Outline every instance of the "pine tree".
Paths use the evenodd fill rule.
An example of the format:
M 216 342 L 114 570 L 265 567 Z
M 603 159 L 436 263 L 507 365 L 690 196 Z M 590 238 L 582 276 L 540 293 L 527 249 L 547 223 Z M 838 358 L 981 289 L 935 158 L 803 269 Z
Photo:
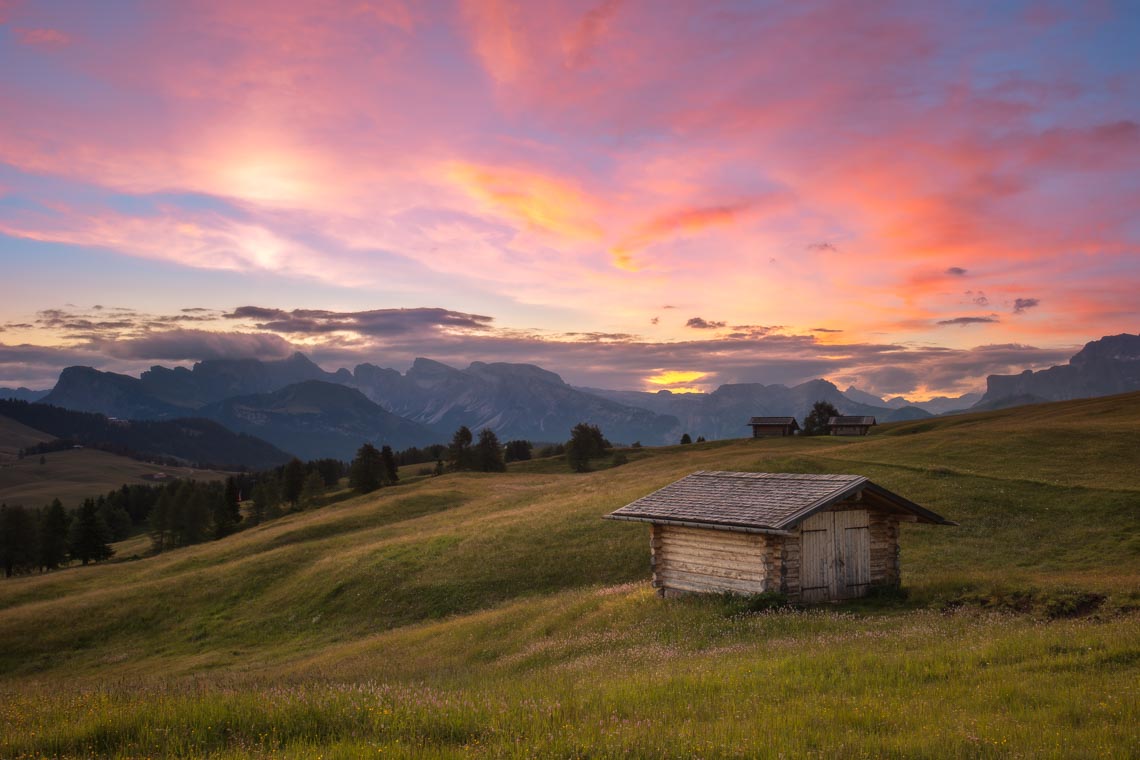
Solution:
M 575 472 L 585 472 L 589 470 L 589 459 L 602 457 L 611 446 L 610 442 L 606 440 L 599 427 L 584 422 L 576 425 L 571 432 L 571 438 L 565 447 L 565 451 L 569 465 Z
M 315 507 L 319 498 L 324 493 L 325 483 L 321 475 L 317 470 L 313 470 L 307 477 L 304 483 L 300 497 L 299 502 L 301 509 L 309 509 Z
M 250 525 L 258 525 L 266 519 L 267 505 L 268 498 L 265 485 L 259 481 L 252 489 L 249 519 Z
M 398 469 L 394 453 L 389 445 L 383 445 L 381 451 L 382 477 L 386 484 L 395 484 L 399 481 Z
M 501 472 L 507 470 L 503 457 L 503 451 L 496 434 L 489 428 L 485 428 L 480 431 L 479 439 L 474 452 L 474 464 L 476 469 L 483 472 Z
M 298 458 L 293 458 L 284 468 L 282 475 L 282 491 L 284 500 L 288 502 L 295 508 L 299 500 L 305 479 L 305 470 L 304 465 Z
M 110 531 L 103 520 L 93 499 L 86 499 L 78 511 L 71 527 L 69 542 L 70 557 L 80 560 L 84 566 L 90 562 L 104 560 L 113 556 L 114 551 L 109 544 L 111 539 Z
M 282 515 L 281 505 L 282 501 L 280 483 L 278 479 L 270 473 L 263 481 L 264 511 L 264 515 L 265 519 L 276 519 Z
M 44 509 L 40 516 L 38 550 L 38 565 L 42 568 L 48 570 L 55 570 L 67 560 L 69 519 L 60 500 L 56 497 L 48 507 Z
M 471 430 L 466 426 L 461 426 L 454 434 L 451 444 L 448 449 L 448 463 L 452 470 L 466 470 L 472 467 L 472 456 L 471 447 L 473 439 Z
M 507 462 L 531 460 L 532 455 L 533 445 L 530 441 L 517 439 L 509 441 L 505 444 L 505 461 Z
M 179 545 L 186 546 L 202 542 L 208 535 L 212 513 L 205 489 L 194 482 L 185 482 L 180 489 L 180 498 L 176 501 L 178 509 L 175 521 Z
M 32 514 L 25 508 L 18 505 L 13 506 L 1 505 L 0 510 L 0 564 L 4 569 L 5 577 L 10 577 L 17 572 L 28 571 L 34 569 L 37 558 L 36 546 L 37 538 L 36 524 Z
M 130 537 L 133 527 L 133 522 L 127 512 L 118 502 L 101 496 L 97 501 L 97 506 L 104 521 L 111 532 L 112 540 L 118 541 Z
M 173 546 L 172 533 L 173 509 L 171 487 L 163 488 L 148 517 L 148 532 L 151 538 L 154 552 L 161 552 Z
M 214 508 L 214 538 L 221 538 L 232 533 L 241 519 L 240 504 L 240 489 L 235 478 L 231 476 L 226 479 L 223 492 L 215 497 Z
M 371 443 L 365 443 L 358 449 L 357 454 L 350 466 L 350 486 L 361 493 L 369 493 L 382 487 L 384 467 L 380 452 Z
M 680 444 L 684 445 L 691 444 L 692 440 L 689 433 L 685 432 L 682 436 L 680 440 Z

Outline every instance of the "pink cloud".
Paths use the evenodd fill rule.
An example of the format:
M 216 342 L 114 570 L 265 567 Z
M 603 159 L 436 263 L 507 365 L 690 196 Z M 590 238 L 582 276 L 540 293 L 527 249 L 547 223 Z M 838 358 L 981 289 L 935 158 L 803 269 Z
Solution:
M 879 330 L 902 331 L 915 340 L 947 340 L 935 323 L 964 316 L 962 286 L 942 273 L 959 267 L 996 305 L 1031 293 L 1064 325 L 1065 339 L 1128 329 L 1137 312 L 1118 282 L 1135 282 L 1140 134 L 1136 76 L 1090 77 L 1075 48 L 1040 57 L 1035 35 L 938 6 L 784 5 L 757 12 L 732 4 L 646 6 L 609 0 L 558 4 L 469 0 L 456 9 L 405 3 L 289 3 L 174 3 L 136 20 L 130 34 L 73 28 L 83 44 L 64 45 L 50 56 L 54 72 L 74 87 L 40 86 L 33 76 L 0 82 L 0 99 L 14 104 L 0 133 L 0 160 L 30 176 L 48 176 L 106 196 L 192 193 L 227 201 L 231 214 L 170 203 L 148 215 L 89 198 L 80 203 L 7 177 L 8 192 L 30 202 L 0 212 L 0 230 L 11 236 L 89 246 L 199 267 L 420 293 L 446 288 L 508 303 L 522 326 L 570 320 L 585 331 L 633 332 L 662 301 L 739 324 L 825 325 L 863 336 Z M 1021 319 L 975 325 L 1010 339 L 1043 328 L 1035 309 Z M 1036 19 L 1042 30 L 1079 18 L 1083 34 L 1094 34 L 1101 22 L 1072 10 Z M 74 26 L 20 9 L 20 29 L 44 32 Z M 987 69 L 988 55 L 1014 61 L 1033 60 L 1017 70 Z M 566 305 L 587 299 L 610 306 L 567 313 Z M 17 50 L 31 75 L 45 55 Z M 662 337 L 683 338 L 683 326 L 661 325 Z M 1084 293 L 1107 293 L 1099 306 Z
M 45 28 L 16 28 L 14 31 L 22 44 L 37 47 L 62 47 L 71 43 L 72 39 L 70 35 L 57 29 Z

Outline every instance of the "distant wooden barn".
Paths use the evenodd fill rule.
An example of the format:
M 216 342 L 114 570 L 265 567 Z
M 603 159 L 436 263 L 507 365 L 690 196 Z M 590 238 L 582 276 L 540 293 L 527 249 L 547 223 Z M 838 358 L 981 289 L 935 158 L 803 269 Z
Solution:
M 794 417 L 752 417 L 748 424 L 753 428 L 753 438 L 790 436 L 801 429 Z
M 607 515 L 607 519 L 649 522 L 653 584 L 665 596 L 688 592 L 783 593 L 793 600 L 811 602 L 859 597 L 875 586 L 897 586 L 899 581 L 898 538 L 900 522 L 955 524 L 858 475 L 756 473 L 703 471 L 688 476 Z
M 836 416 L 828 418 L 828 426 L 830 435 L 849 436 L 864 436 L 868 434 L 869 428 L 876 425 L 876 418 L 872 416 Z

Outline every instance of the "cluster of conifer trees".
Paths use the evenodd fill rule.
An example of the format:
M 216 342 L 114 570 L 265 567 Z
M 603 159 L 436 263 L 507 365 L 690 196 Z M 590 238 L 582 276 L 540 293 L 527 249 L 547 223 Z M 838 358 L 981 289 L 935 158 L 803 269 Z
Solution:
M 42 509 L 31 509 L 18 505 L 0 505 L 0 565 L 8 577 L 16 574 L 52 570 L 72 562 L 86 564 L 110 558 L 114 554 L 110 544 L 144 531 L 149 535 L 155 552 L 225 537 L 243 525 L 254 525 L 293 509 L 305 509 L 324 505 L 329 488 L 336 486 L 346 470 L 343 463 L 333 458 L 303 463 L 296 458 L 283 467 L 256 474 L 238 474 L 219 482 L 174 480 L 168 483 L 125 485 L 106 494 L 84 500 L 70 515 L 58 498 Z M 247 514 L 243 517 L 241 503 L 248 502 Z
M 503 447 L 494 431 L 489 428 L 481 429 L 476 443 L 472 432 L 466 425 L 457 429 L 447 450 L 448 465 L 452 471 L 467 471 L 500 472 L 505 471 L 506 465 Z
M 288 512 L 327 505 L 332 490 L 347 473 L 350 486 L 358 492 L 367 493 L 399 482 L 398 467 L 405 464 L 435 462 L 434 474 L 452 471 L 503 472 L 507 462 L 531 459 L 534 445 L 526 440 L 511 440 L 504 445 L 490 428 L 480 430 L 477 440 L 469 428 L 462 425 L 455 433 L 449 446 L 412 447 L 395 453 L 387 444 L 379 449 L 366 442 L 348 466 L 335 458 L 303 462 L 296 458 L 273 470 L 229 476 L 224 482 L 176 481 L 152 485 L 125 485 L 106 494 L 86 500 L 70 515 L 58 498 L 42 509 L 29 509 L 19 505 L 0 505 L 0 565 L 6 575 L 52 570 L 71 562 L 89 563 L 109 559 L 113 554 L 112 543 L 144 531 L 149 535 L 155 552 L 221 538 L 245 526 L 255 525 Z M 596 426 L 582 423 L 574 427 L 569 443 L 541 451 L 540 455 L 566 454 L 572 468 L 581 472 L 589 468 L 589 459 L 603 456 L 611 446 Z

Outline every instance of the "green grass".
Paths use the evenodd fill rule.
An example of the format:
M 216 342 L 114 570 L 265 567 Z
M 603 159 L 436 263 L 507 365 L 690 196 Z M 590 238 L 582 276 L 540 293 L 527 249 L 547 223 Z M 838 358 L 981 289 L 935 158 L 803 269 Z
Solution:
M 93 449 L 84 448 L 50 452 L 43 455 L 45 463 L 40 465 L 40 455 L 18 459 L 11 457 L 0 459 L 0 503 L 15 504 L 36 508 L 49 504 L 55 498 L 59 498 L 67 508 L 78 507 L 84 498 L 105 494 L 125 484 L 154 484 L 153 475 L 162 473 L 169 478 L 181 478 L 201 480 L 220 480 L 227 475 L 222 472 L 151 464 Z
M 226 539 L 135 561 L 80 568 L 0 583 L 1 756 L 295 756 L 613 756 L 1122 757 L 1140 747 L 1140 592 L 1140 450 L 1128 433 L 1140 429 L 1140 395 L 882 426 L 871 437 L 718 442 L 637 451 L 627 464 L 577 476 L 553 459 L 519 464 L 503 475 L 457 474 L 427 479 L 276 520 Z M 739 615 L 741 605 L 715 597 L 662 601 L 649 590 L 645 526 L 602 521 L 600 515 L 698 469 L 858 472 L 960 523 L 960 527 L 904 526 L 901 558 L 907 598 L 889 597 L 840 606 Z M 1058 462 L 1057 438 L 1068 440 L 1073 455 Z

